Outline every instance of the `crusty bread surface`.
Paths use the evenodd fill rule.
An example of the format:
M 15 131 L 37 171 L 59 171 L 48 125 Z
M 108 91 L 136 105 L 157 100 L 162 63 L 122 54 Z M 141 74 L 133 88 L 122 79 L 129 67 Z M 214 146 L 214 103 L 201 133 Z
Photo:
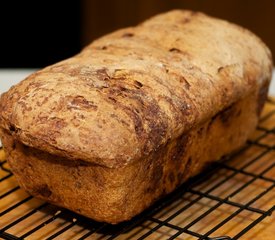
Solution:
M 176 10 L 158 15 L 136 26 L 116 31 L 93 42 L 77 55 L 36 72 L 2 95 L 0 101 L 0 134 L 7 153 L 7 159 L 20 185 L 33 195 L 99 221 L 115 223 L 130 219 L 145 209 L 162 196 L 172 191 L 190 177 L 198 173 L 210 162 L 241 147 L 255 128 L 267 94 L 272 70 L 271 53 L 262 41 L 249 31 L 231 23 L 210 17 L 202 13 L 180 10 Z

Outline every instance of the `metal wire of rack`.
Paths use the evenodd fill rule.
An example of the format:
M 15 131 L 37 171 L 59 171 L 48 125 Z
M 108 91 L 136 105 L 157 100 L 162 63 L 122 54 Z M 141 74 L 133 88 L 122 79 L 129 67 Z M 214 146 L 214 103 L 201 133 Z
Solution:
M 67 210 L 56 207 L 27 195 L 18 185 L 5 160 L 0 161 L 0 238 L 11 240 L 26 239 L 183 239 L 232 240 L 239 239 L 257 227 L 257 225 L 270 216 L 275 209 L 274 197 L 275 177 L 275 102 L 269 99 L 265 105 L 269 105 L 269 111 L 262 116 L 258 128 L 251 140 L 238 152 L 215 163 L 206 171 L 188 182 L 144 212 L 130 221 L 114 226 L 103 223 L 99 223 L 78 215 Z

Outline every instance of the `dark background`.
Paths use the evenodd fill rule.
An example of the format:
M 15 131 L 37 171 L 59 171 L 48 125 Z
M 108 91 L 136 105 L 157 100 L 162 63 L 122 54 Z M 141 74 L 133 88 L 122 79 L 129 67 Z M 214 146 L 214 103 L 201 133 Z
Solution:
M 8 0 L 6 1 L 0 1 L 0 67 L 38 68 L 43 67 L 70 56 L 80 50 L 81 43 L 80 38 L 81 32 L 80 1 L 61 1 L 57 0 L 39 1 L 20 1 Z
M 86 45 L 94 39 L 104 34 L 119 28 L 136 24 L 155 14 L 177 8 L 183 8 L 201 11 L 211 15 L 237 23 L 251 30 L 261 37 L 271 49 L 275 56 L 275 1 L 270 0 L 188 0 L 95 0 L 63 1 L 59 0 L 37 1 L 1 1 L 0 6 L 0 68 L 40 68 L 56 62 L 73 55 L 80 51 L 81 48 Z

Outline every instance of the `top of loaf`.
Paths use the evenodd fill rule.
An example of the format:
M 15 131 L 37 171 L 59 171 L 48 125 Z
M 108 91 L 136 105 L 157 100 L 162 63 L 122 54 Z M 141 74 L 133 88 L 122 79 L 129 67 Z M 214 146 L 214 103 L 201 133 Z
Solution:
M 135 27 L 122 29 L 96 40 L 75 56 L 50 66 L 31 75 L 2 95 L 0 102 L 0 126 L 10 132 L 18 141 L 35 148 L 75 160 L 79 159 L 111 168 L 121 167 L 136 159 L 143 157 L 158 149 L 162 145 L 179 136 L 194 126 L 201 123 L 257 88 L 271 79 L 271 53 L 261 40 L 249 31 L 228 22 L 210 17 L 202 13 L 180 10 L 174 10 L 151 18 Z

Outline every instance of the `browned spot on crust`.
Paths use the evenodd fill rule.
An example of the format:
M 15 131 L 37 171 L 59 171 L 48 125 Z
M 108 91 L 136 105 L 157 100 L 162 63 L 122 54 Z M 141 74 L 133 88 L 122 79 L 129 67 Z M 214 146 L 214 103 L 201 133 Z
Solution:
M 225 124 L 227 124 L 229 122 L 232 117 L 234 117 L 234 109 L 232 105 L 228 107 L 219 113 L 218 114 L 220 117 L 221 121 Z
M 107 50 L 108 48 L 108 47 L 104 45 L 102 46 L 94 46 L 93 48 L 96 50 Z
M 162 177 L 163 173 L 163 167 L 160 163 L 159 165 L 155 165 L 157 166 L 155 167 L 153 172 L 151 178 L 152 185 L 156 187 L 158 185 L 159 181 Z
M 38 122 L 43 124 L 48 122 L 48 117 L 44 116 L 40 116 L 40 114 L 37 119 L 38 119 Z
M 118 84 L 109 89 L 106 89 L 106 101 L 107 101 L 114 105 L 115 108 L 119 108 L 123 111 L 131 118 L 134 125 L 136 135 L 140 142 L 144 142 L 144 147 L 143 151 L 147 154 L 162 143 L 167 133 L 168 121 L 167 117 L 165 113 L 161 111 L 160 107 L 157 101 L 150 96 L 143 88 L 135 89 L 130 89 Z M 140 87 L 140 83 L 135 83 L 138 84 Z
M 198 134 L 200 136 L 201 136 L 204 129 L 202 126 L 200 129 L 199 127 Z
M 37 125 L 42 125 L 37 129 L 40 129 L 39 135 L 40 135 L 42 140 L 46 142 L 49 142 L 53 144 L 56 144 L 56 139 L 61 136 L 61 130 L 66 127 L 68 126 L 68 124 L 64 119 L 56 117 L 52 117 L 44 116 L 39 115 L 36 120 Z M 25 133 L 26 136 L 34 142 L 37 141 L 32 135 Z M 43 130 L 43 125 L 46 124 L 47 124 L 47 129 L 49 129 L 45 132 L 41 131 L 42 128 Z
M 91 46 L 91 49 L 100 50 L 107 50 L 108 48 L 108 47 L 104 45 L 102 46 Z
M 170 182 L 170 183 L 174 183 L 175 181 L 175 176 L 173 172 L 169 172 L 168 177 L 168 178 Z
M 147 147 L 144 148 L 145 152 L 150 151 L 150 147 L 149 149 L 147 149 L 148 145 L 150 146 L 150 145 L 158 147 L 161 143 L 164 138 L 165 138 L 167 131 L 168 123 L 165 115 L 161 112 L 159 107 L 160 106 L 155 103 L 153 103 L 147 106 L 145 113 L 145 118 L 148 122 L 148 124 L 150 131 L 148 135 L 149 135 L 147 141 Z
M 231 118 L 234 117 L 239 116 L 241 113 L 241 111 L 236 111 L 232 103 L 232 105 L 231 105 L 223 110 L 219 112 L 215 115 L 213 116 L 209 122 L 207 127 L 207 131 L 209 131 L 212 125 L 216 120 L 216 119 L 220 119 L 223 124 L 225 124 L 229 123 Z
M 67 73 L 71 76 L 77 76 L 75 77 L 81 76 L 81 68 L 77 66 L 78 67 L 74 66 L 70 68 L 69 69 L 67 65 L 66 73 Z
M 235 116 L 238 117 L 241 115 L 242 111 L 240 108 L 236 113 Z
M 165 100 L 167 103 L 168 101 L 170 108 L 171 106 L 172 112 L 172 113 L 176 113 L 174 114 L 175 120 L 176 122 L 180 122 L 181 121 L 180 114 L 176 114 L 177 112 L 177 108 L 175 104 L 171 98 L 166 96 L 161 96 L 161 98 Z
M 75 187 L 78 189 L 80 189 L 82 187 L 82 183 L 80 181 L 76 181 L 75 183 Z
M 112 77 L 112 79 L 117 80 L 126 80 L 127 78 L 127 73 L 122 69 L 115 69 L 114 73 Z
M 34 196 L 35 195 L 39 195 L 46 198 L 50 197 L 52 194 L 52 192 L 46 184 L 41 184 L 43 185 L 39 185 L 33 188 L 33 192 L 35 192 Z
M 122 37 L 127 38 L 132 37 L 135 35 L 133 33 L 127 32 L 123 34 Z
M 148 134 L 148 138 L 146 139 L 146 143 L 144 151 L 146 152 L 150 149 L 150 145 L 153 146 L 159 146 L 159 145 L 166 134 L 167 130 L 168 123 L 167 116 L 161 110 L 156 100 L 152 98 L 149 102 L 148 100 L 145 101 L 147 93 L 144 91 L 131 90 L 130 95 L 135 101 L 139 102 L 143 117 L 142 119 L 145 119 L 144 125 L 148 125 L 149 127 L 147 134 Z
M 103 81 L 111 79 L 110 78 L 110 77 L 107 72 L 107 69 L 105 68 L 100 69 L 96 70 L 96 74 L 98 78 L 99 79 Z
M 69 109 L 88 109 L 97 110 L 98 106 L 94 104 L 94 102 L 86 100 L 83 96 L 74 96 L 76 97 L 72 97 L 72 100 L 68 102 L 67 107 Z
M 189 137 L 191 136 L 183 134 L 182 136 L 178 138 L 175 146 L 171 154 L 172 155 L 172 159 L 177 162 L 177 161 L 181 161 L 183 157 L 186 150 L 186 147 L 189 141 Z
M 185 162 L 185 167 L 183 172 L 182 175 L 182 179 L 178 179 L 182 182 L 181 183 L 186 179 L 189 177 L 190 177 L 190 175 L 191 171 L 192 173 L 191 168 L 193 164 L 192 156 L 191 158 L 190 156 L 187 160 L 186 164 Z
M 148 171 L 148 175 L 150 180 L 148 181 L 149 185 L 145 190 L 145 193 L 152 193 L 156 191 L 160 183 L 160 181 L 162 178 L 164 172 L 163 171 L 163 167 L 159 159 L 161 159 L 161 157 L 162 151 L 158 152 L 156 152 L 151 156 L 155 159 L 157 159 L 157 161 L 155 162 L 151 162 L 149 166 L 148 164 L 146 171 Z
M 9 129 L 10 132 L 13 133 L 11 132 L 16 132 L 16 129 L 14 125 L 12 124 L 10 124 Z
M 53 123 L 51 124 L 53 128 L 54 129 L 59 130 L 67 126 L 68 124 L 62 119 L 56 118 L 52 118 L 54 119 L 49 119 L 51 120 L 49 121 Z
M 28 112 L 32 111 L 32 107 L 27 105 L 24 101 L 19 101 L 18 103 L 22 108 L 22 112 L 24 115 L 27 111 Z
M 42 105 L 46 103 L 49 99 L 48 95 L 47 97 L 46 95 L 41 102 L 38 101 L 36 102 L 37 106 L 41 107 Z
M 189 17 L 184 17 L 180 22 L 183 24 L 189 23 L 191 21 L 191 17 L 187 16 Z
M 139 89 L 144 86 L 143 85 L 143 84 L 138 81 L 135 80 L 134 82 L 134 86 L 138 89 Z
M 115 98 L 111 97 L 108 97 L 108 99 L 109 99 L 115 103 L 117 102 Z
M 130 125 L 130 124 L 126 122 L 126 121 L 122 119 L 117 115 L 112 113 L 111 115 L 110 113 L 110 117 L 116 120 L 117 120 L 117 122 L 121 123 L 126 126 L 129 127 Z
M 176 48 L 171 48 L 170 47 L 169 52 L 179 53 L 183 53 L 182 52 L 180 49 Z
M 185 89 L 189 90 L 191 85 L 190 84 L 186 79 L 186 77 L 185 79 L 182 75 L 180 78 L 180 82 L 184 83 L 184 85 Z
M 216 119 L 218 115 L 216 115 L 212 117 L 207 126 L 206 132 L 210 131 L 210 129 L 212 125 Z
M 157 77 L 152 75 L 152 79 L 153 77 L 156 81 L 157 82 L 163 86 L 170 92 L 171 96 L 173 96 L 173 99 L 169 100 L 169 97 L 164 97 L 167 101 L 168 102 L 173 104 L 176 111 L 174 112 L 181 112 L 182 116 L 180 116 L 180 121 L 184 121 L 182 120 L 187 118 L 185 117 L 188 116 L 192 114 L 196 116 L 198 115 L 198 112 L 192 107 L 194 106 L 193 101 L 189 96 L 188 91 L 187 93 L 186 89 L 178 89 L 182 91 L 177 95 L 179 96 L 175 95 L 175 89 L 172 89 L 171 86 L 170 86 L 161 79 Z M 182 77 L 177 74 L 173 73 L 173 75 L 177 78 Z
M 42 89 L 40 88 L 44 85 L 43 84 L 42 82 L 34 81 L 32 82 L 30 82 L 26 88 L 24 90 L 25 93 L 27 93 L 34 89 L 37 91 L 38 89 Z M 24 96 L 23 97 L 24 99 Z
M 57 144 L 57 141 L 56 140 L 58 136 L 59 138 L 61 134 L 59 134 L 61 133 L 54 130 L 49 130 L 47 134 L 45 133 L 46 134 L 41 134 L 41 137 L 42 141 L 51 143 L 52 144 Z M 28 139 L 29 138 L 32 136 L 28 135 Z
M 118 85 L 118 89 L 121 91 L 126 91 L 128 89 L 120 85 L 119 87 Z
M 132 119 L 134 123 L 135 129 L 136 134 L 139 139 L 142 139 L 144 134 L 144 130 L 143 123 L 142 119 L 137 112 L 137 110 L 133 109 L 134 108 L 124 106 L 123 108 L 122 106 L 122 110 L 124 107 L 124 110 Z
M 80 125 L 80 120 L 78 119 L 74 116 L 74 117 L 71 121 L 74 126 L 77 127 Z
M 183 101 L 182 101 L 178 104 L 179 106 L 179 110 L 184 114 L 182 115 L 187 115 L 185 116 L 193 114 L 195 112 L 193 112 L 191 107 L 190 104 L 187 103 Z
M 184 174 L 185 173 L 181 172 L 177 174 L 177 178 L 178 186 L 184 181 Z
M 224 69 L 223 65 L 222 67 L 219 67 L 217 71 L 219 73 Z

